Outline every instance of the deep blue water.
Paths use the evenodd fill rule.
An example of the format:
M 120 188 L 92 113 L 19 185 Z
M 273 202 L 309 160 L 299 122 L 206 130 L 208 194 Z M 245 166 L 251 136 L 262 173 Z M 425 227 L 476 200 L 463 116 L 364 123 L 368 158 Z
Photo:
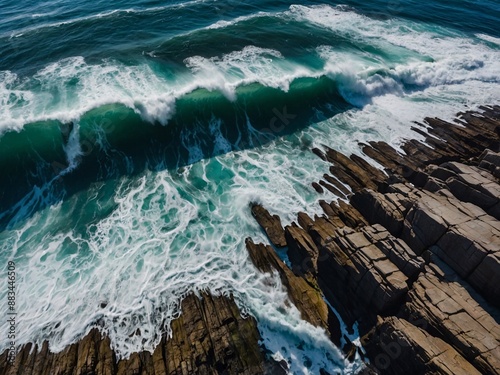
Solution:
M 237 17 L 249 16 L 258 12 L 284 12 L 295 2 L 281 1 L 190 1 L 186 2 L 168 1 L 122 1 L 118 2 L 96 1 L 91 4 L 65 1 L 42 1 L 16 2 L 2 0 L 0 4 L 0 70 L 12 70 L 16 72 L 31 72 L 51 62 L 74 56 L 82 56 L 94 61 L 105 58 L 118 58 L 128 61 L 141 61 L 143 51 L 156 50 L 166 62 L 178 63 L 191 54 L 201 54 L 205 56 L 213 56 L 239 46 L 244 47 L 250 40 L 253 45 L 264 47 L 281 43 L 285 38 L 299 39 L 296 30 L 287 24 L 258 24 L 248 28 L 242 28 L 230 33 L 226 30 L 216 35 L 205 30 L 198 32 L 195 38 L 188 34 L 204 28 L 220 20 L 231 20 Z M 479 33 L 500 37 L 498 22 L 500 15 L 500 2 L 491 0 L 483 1 L 442 1 L 375 0 L 365 1 L 328 2 L 333 6 L 343 4 L 353 8 L 358 12 L 380 19 L 396 17 L 458 30 L 472 35 Z M 325 3 L 309 1 L 299 5 L 311 6 Z M 315 40 L 315 34 L 309 34 L 309 38 L 301 38 Z M 301 46 L 288 46 L 292 50 Z M 217 38 L 215 44 L 212 38 Z
M 3 264 L 15 259 L 19 268 L 19 343 L 49 339 L 54 350 L 61 350 L 100 320 L 120 355 L 154 347 L 161 322 L 169 322 L 177 312 L 179 299 L 187 292 L 206 288 L 215 293 L 233 293 L 241 309 L 257 318 L 266 347 L 278 358 L 285 358 L 293 373 L 316 372 L 322 367 L 353 371 L 322 333 L 301 321 L 294 308 L 283 308 L 286 298 L 280 286 L 259 277 L 247 259 L 243 241 L 246 236 L 267 241 L 247 210 L 250 201 L 259 201 L 290 224 L 298 210 L 319 214 L 318 196 L 310 186 L 329 168 L 309 151 L 325 143 L 342 151 L 362 154 L 357 143 L 380 138 L 397 146 L 403 137 L 411 137 L 410 124 L 427 116 L 449 117 L 461 110 L 500 101 L 500 3 L 496 1 L 421 1 L 411 0 L 323 2 L 249 1 L 201 1 L 173 2 L 151 1 L 24 1 L 0 0 L 0 250 Z M 141 337 L 130 335 L 141 327 Z M 103 311 L 99 306 L 104 299 L 108 305 Z

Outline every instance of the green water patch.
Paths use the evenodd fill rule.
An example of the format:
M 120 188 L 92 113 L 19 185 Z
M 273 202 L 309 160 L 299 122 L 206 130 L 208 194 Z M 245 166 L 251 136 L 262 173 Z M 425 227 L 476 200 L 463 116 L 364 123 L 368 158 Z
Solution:
M 8 225 L 19 208 L 15 205 L 36 187 L 47 189 L 42 194 L 54 195 L 56 200 L 87 188 L 92 183 L 139 173 L 145 170 L 177 169 L 204 159 L 236 150 L 258 147 L 284 135 L 291 134 L 318 120 L 318 112 L 324 119 L 351 108 L 338 93 L 335 82 L 325 77 L 313 78 L 299 78 L 291 82 L 288 92 L 255 83 L 239 87 L 236 91 L 236 100 L 230 100 L 222 92 L 197 89 L 175 101 L 175 113 L 167 124 L 149 123 L 143 120 L 140 109 L 132 109 L 119 104 L 104 105 L 88 112 L 76 123 L 63 124 L 53 121 L 27 125 L 22 131 L 6 133 L 0 140 L 0 169 L 8 178 L 3 180 L 0 223 L 4 226 Z M 34 202 L 36 207 L 55 203 L 48 198 Z

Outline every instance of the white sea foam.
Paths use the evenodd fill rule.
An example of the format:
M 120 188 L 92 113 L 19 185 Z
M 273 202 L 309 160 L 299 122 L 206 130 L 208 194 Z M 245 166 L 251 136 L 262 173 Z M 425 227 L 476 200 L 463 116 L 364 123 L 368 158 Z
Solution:
M 336 33 L 376 46 L 392 58 L 382 60 L 379 56 L 365 52 L 361 54 L 347 51 L 341 51 L 329 46 L 318 47 L 317 51 L 324 61 L 326 74 L 338 82 L 340 92 L 349 103 L 362 107 L 363 111 L 350 111 L 337 117 L 333 122 L 347 122 L 355 129 L 359 126 L 371 127 L 381 136 L 397 146 L 403 137 L 408 137 L 408 128 L 412 121 L 419 121 L 428 116 L 438 116 L 449 119 L 465 108 L 473 108 L 486 103 L 497 103 L 500 99 L 498 88 L 500 81 L 500 51 L 475 40 L 442 28 L 426 29 L 425 25 L 394 19 L 386 21 L 376 20 L 339 7 L 321 6 L 312 7 L 292 6 L 290 12 L 297 18 L 329 29 Z M 410 136 L 419 138 L 415 133 Z
M 83 153 L 82 148 L 80 143 L 79 130 L 79 125 L 75 124 L 69 135 L 67 144 L 63 146 L 67 156 L 67 160 L 68 166 L 64 173 L 68 173 L 78 166 L 79 162 L 79 158 L 81 157 Z
M 121 103 L 139 113 L 145 120 L 166 123 L 175 110 L 174 105 L 175 95 L 170 84 L 152 71 L 148 65 L 130 67 L 111 62 L 105 62 L 101 65 L 91 65 L 86 63 L 82 57 L 75 57 L 62 60 L 49 65 L 35 74 L 31 80 L 19 80 L 16 75 L 10 72 L 4 72 L 0 77 L 0 100 L 3 104 L 0 110 L 0 130 L 19 128 L 27 123 L 52 119 L 64 122 L 76 121 L 84 114 L 90 110 L 106 104 Z
M 243 50 L 210 59 L 196 56 L 186 59 L 186 65 L 192 73 L 180 72 L 175 79 L 169 81 L 155 73 L 150 65 L 128 66 L 112 61 L 105 61 L 99 65 L 87 64 L 83 57 L 68 58 L 49 65 L 35 74 L 32 79 L 19 79 L 12 71 L 0 72 L 0 131 L 22 128 L 24 124 L 47 120 L 58 120 L 62 122 L 78 121 L 80 117 L 92 109 L 111 103 L 120 103 L 132 109 L 148 122 L 158 122 L 165 125 L 175 113 L 175 100 L 199 88 L 221 92 L 230 100 L 235 100 L 236 96 L 235 90 L 241 86 L 256 82 L 265 86 L 277 88 L 287 91 L 291 82 L 296 78 L 303 76 L 311 76 L 312 72 L 306 68 L 288 61 L 277 51 L 247 45 Z
M 221 29 L 229 27 L 239 23 L 242 22 L 257 18 L 260 18 L 268 16 L 270 17 L 275 16 L 275 14 L 266 12 L 257 12 L 250 15 L 245 16 L 241 16 L 231 20 L 220 20 L 215 23 L 208 26 L 207 29 Z
M 82 57 L 69 58 L 47 66 L 33 77 L 20 80 L 12 72 L 1 72 L 0 77 L 0 130 L 17 129 L 29 122 L 51 119 L 74 121 L 91 109 L 108 103 L 122 103 L 137 112 L 147 121 L 166 124 L 175 112 L 175 100 L 198 88 L 221 91 L 229 100 L 235 100 L 237 87 L 254 82 L 287 91 L 291 82 L 298 77 L 316 77 L 325 74 L 336 81 L 345 99 L 358 106 L 371 103 L 374 98 L 390 95 L 410 97 L 416 91 L 423 92 L 431 87 L 449 88 L 453 91 L 472 82 L 478 82 L 493 86 L 500 82 L 500 51 L 477 41 L 443 29 L 428 31 L 423 25 L 398 20 L 378 21 L 338 7 L 322 6 L 312 7 L 292 6 L 290 11 L 275 15 L 313 23 L 368 45 L 374 45 L 390 58 L 384 59 L 374 53 L 335 49 L 331 46 L 317 47 L 317 53 L 324 62 L 323 70 L 313 69 L 283 57 L 279 51 L 250 46 L 224 55 L 210 58 L 195 56 L 186 59 L 185 63 L 191 72 L 175 72 L 175 80 L 168 80 L 158 75 L 150 65 L 128 66 L 109 60 L 97 65 L 87 64 Z M 485 101 L 491 99 L 478 92 L 479 99 Z M 468 101 L 479 102 L 469 94 Z M 67 85 L 76 81 L 77 85 Z
M 496 44 L 496 45 L 500 46 L 500 38 L 499 38 L 484 34 L 476 34 L 476 37 L 485 41 Z
M 235 100 L 236 96 L 235 91 L 238 87 L 252 83 L 259 83 L 264 86 L 277 88 L 287 92 L 291 82 L 298 77 L 313 76 L 314 73 L 309 69 L 287 60 L 278 51 L 252 46 L 247 46 L 243 50 L 230 53 L 222 56 L 222 58 L 217 57 L 208 59 L 198 56 L 188 58 L 185 62 L 195 75 L 195 80 L 201 82 L 198 86 L 214 90 L 218 90 L 231 100 Z
M 289 302 L 277 276 L 262 275 L 254 269 L 247 257 L 244 242 L 246 235 L 251 235 L 257 241 L 265 240 L 248 210 L 250 201 L 260 201 L 288 221 L 294 216 L 286 207 L 319 212 L 319 207 L 308 205 L 316 196 L 302 185 L 304 180 L 322 172 L 327 165 L 309 151 L 296 152 L 294 142 L 300 142 L 301 135 L 295 135 L 285 146 L 283 155 L 274 154 L 275 145 L 271 144 L 258 151 L 243 151 L 200 162 L 177 172 L 147 173 L 138 179 L 124 178 L 116 189 L 101 183 L 57 205 L 37 213 L 20 227 L 1 235 L 1 247 L 17 262 L 19 273 L 18 286 L 19 342 L 49 339 L 52 350 L 58 351 L 82 335 L 91 323 L 99 321 L 103 330 L 108 333 L 119 355 L 126 356 L 139 349 L 153 350 L 159 339 L 158 328 L 164 320 L 167 324 L 179 314 L 179 300 L 190 290 L 210 290 L 213 294 L 232 293 L 241 309 L 257 318 L 263 339 L 268 349 L 289 363 L 291 373 L 318 373 L 320 367 L 345 370 L 360 364 L 348 365 L 322 331 L 301 320 L 299 312 Z M 87 227 L 85 220 L 79 221 L 88 212 L 105 212 L 111 209 L 112 214 Z M 130 335 L 139 327 L 141 336 Z M 99 307 L 101 302 L 107 302 L 106 308 Z M 310 165 L 300 164 L 306 158 Z

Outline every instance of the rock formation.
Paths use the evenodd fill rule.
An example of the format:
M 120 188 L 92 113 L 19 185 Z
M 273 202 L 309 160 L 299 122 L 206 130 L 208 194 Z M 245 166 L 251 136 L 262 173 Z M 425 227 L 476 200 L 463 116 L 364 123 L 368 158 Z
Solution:
M 118 361 L 110 345 L 110 340 L 94 328 L 84 338 L 59 353 L 51 353 L 46 341 L 40 348 L 25 345 L 17 356 L 13 367 L 7 364 L 5 351 L 0 358 L 0 375 L 133 375 L 142 374 L 147 375 L 220 374 L 279 374 L 283 372 L 278 365 L 267 361 L 264 354 L 258 344 L 260 337 L 255 321 L 252 317 L 243 318 L 232 298 L 222 297 L 214 297 L 204 292 L 200 297 L 190 294 L 181 303 L 182 315 L 172 322 L 172 337 L 164 336 L 152 355 L 148 352 L 134 353 L 130 358 Z
M 361 145 L 365 155 L 385 167 L 384 173 L 356 155 L 348 157 L 325 146 L 324 150 L 314 149 L 314 153 L 331 164 L 330 173 L 313 186 L 320 194 L 321 186 L 350 203 L 319 201 L 325 215 L 312 218 L 303 213 L 298 214 L 297 222 L 285 227 L 285 236 L 292 271 L 312 285 L 318 285 L 325 299 L 338 310 L 348 326 L 358 322 L 363 344 L 370 362 L 369 369 L 384 374 L 496 374 L 500 373 L 500 227 L 499 215 L 500 187 L 500 107 L 483 107 L 481 113 L 461 113 L 456 125 L 437 119 L 428 119 L 412 129 L 425 137 L 425 143 L 411 139 L 403 144 L 404 155 L 382 141 Z M 280 274 L 290 274 L 290 269 L 277 268 Z

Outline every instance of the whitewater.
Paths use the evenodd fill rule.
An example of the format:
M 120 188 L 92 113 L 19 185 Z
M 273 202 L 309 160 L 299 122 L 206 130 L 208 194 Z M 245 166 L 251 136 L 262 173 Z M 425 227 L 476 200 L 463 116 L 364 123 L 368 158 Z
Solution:
M 420 138 L 409 130 L 413 122 L 429 117 L 452 118 L 457 112 L 500 102 L 500 36 L 488 24 L 500 11 L 498 3 L 485 1 L 482 7 L 489 12 L 454 4 L 457 17 L 468 11 L 471 19 L 484 17 L 481 28 L 468 24 L 440 24 L 438 12 L 450 12 L 440 1 L 428 3 L 435 8 L 436 20 L 419 17 L 413 2 L 400 2 L 396 10 L 381 2 L 369 6 L 355 1 L 345 4 L 244 3 L 204 1 L 165 4 L 160 2 L 122 3 L 114 7 L 97 1 L 92 10 L 60 0 L 23 9 L 3 7 L 0 46 L 0 251 L 3 275 L 9 260 L 15 260 L 18 271 L 18 344 L 48 340 L 52 351 L 61 351 L 96 326 L 108 335 L 119 358 L 140 350 L 153 350 L 179 313 L 180 300 L 190 292 L 209 291 L 215 295 L 232 295 L 243 314 L 255 317 L 266 348 L 279 360 L 286 360 L 292 374 L 317 374 L 322 367 L 349 374 L 359 369 L 360 361 L 349 363 L 321 330 L 302 320 L 297 309 L 290 303 L 277 275 L 261 275 L 248 259 L 244 238 L 269 243 L 252 216 L 248 205 L 256 201 L 290 225 L 299 211 L 321 215 L 318 199 L 338 199 L 329 192 L 320 197 L 310 185 L 327 173 L 329 165 L 310 151 L 325 144 L 347 154 L 363 155 L 359 144 L 381 139 L 398 148 L 403 138 Z M 6 336 L 0 336 L 0 351 L 9 346 Z M 355 327 L 344 327 L 345 333 L 352 337 Z M 29 53 L 38 43 L 38 52 Z

